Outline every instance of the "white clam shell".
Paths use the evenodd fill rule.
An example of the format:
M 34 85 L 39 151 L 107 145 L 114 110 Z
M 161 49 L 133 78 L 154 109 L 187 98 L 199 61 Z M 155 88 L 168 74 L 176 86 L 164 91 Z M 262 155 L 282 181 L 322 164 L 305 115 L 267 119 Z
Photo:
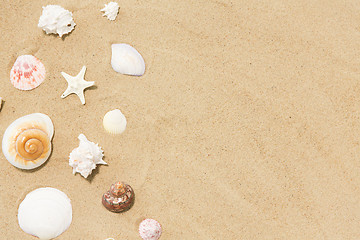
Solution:
M 53 124 L 51 120 L 47 115 L 40 113 L 34 113 L 19 118 L 9 125 L 3 136 L 2 143 L 2 151 L 8 161 L 13 165 L 21 169 L 32 169 L 40 166 L 47 160 L 51 153 L 52 148 L 51 145 L 51 140 L 53 136 L 54 130 Z M 39 150 L 40 142 L 42 151 Z M 26 151 L 24 155 L 21 151 Z M 19 147 L 24 145 L 24 148 Z M 32 157 L 37 156 L 36 159 Z
M 112 51 L 111 64 L 113 69 L 117 72 L 127 75 L 140 76 L 144 74 L 145 70 L 145 63 L 143 58 L 137 50 L 131 46 L 127 44 L 112 44 Z
M 47 187 L 43 188 L 39 188 L 27 194 L 25 198 L 18 207 L 18 222 L 21 229 L 27 233 L 38 237 L 41 239 L 51 239 L 60 235 L 69 228 L 72 221 L 72 208 L 70 200 L 64 192 L 54 188 Z
M 103 123 L 104 129 L 108 132 L 112 134 L 120 134 L 125 131 L 127 123 L 127 122 L 125 117 L 119 109 L 115 109 L 106 113 L 103 119 Z

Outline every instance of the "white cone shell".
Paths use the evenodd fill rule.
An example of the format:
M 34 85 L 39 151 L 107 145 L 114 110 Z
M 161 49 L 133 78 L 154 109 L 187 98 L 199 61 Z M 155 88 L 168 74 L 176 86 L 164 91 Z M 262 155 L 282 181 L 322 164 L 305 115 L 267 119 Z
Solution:
M 41 126 L 41 130 L 43 130 L 48 136 L 50 142 L 52 138 L 54 133 L 54 128 L 53 124 L 51 120 L 47 115 L 40 113 L 34 113 L 32 114 L 26 115 L 17 119 L 9 125 L 5 132 L 3 136 L 2 143 L 2 150 L 4 155 L 9 162 L 14 166 L 21 169 L 33 169 L 40 166 L 47 160 L 51 153 L 51 142 L 50 144 L 50 148 L 48 153 L 43 158 L 38 160 L 34 162 L 28 161 L 26 165 L 25 165 L 20 162 L 16 161 L 16 155 L 14 152 L 14 139 L 18 133 L 19 129 L 26 128 L 33 126 Z
M 27 233 L 38 237 L 41 239 L 52 239 L 57 237 L 69 228 L 72 220 L 72 208 L 70 200 L 64 192 L 54 188 L 47 187 L 45 188 L 39 188 L 29 193 L 21 203 L 18 210 L 18 222 L 21 229 Z
M 119 109 L 115 109 L 106 113 L 103 119 L 103 123 L 104 129 L 108 132 L 112 134 L 120 134 L 125 131 L 127 123 L 127 122 L 125 117 Z
M 117 72 L 127 75 L 140 76 L 144 74 L 145 70 L 145 63 L 143 58 L 137 50 L 131 46 L 127 44 L 112 44 L 112 51 L 111 64 L 113 69 Z

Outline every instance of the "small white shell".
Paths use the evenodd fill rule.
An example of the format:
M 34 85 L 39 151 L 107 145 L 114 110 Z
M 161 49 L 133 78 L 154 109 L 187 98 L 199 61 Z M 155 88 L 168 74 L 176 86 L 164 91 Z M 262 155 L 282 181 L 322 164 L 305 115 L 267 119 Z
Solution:
M 74 149 L 70 154 L 69 159 L 69 164 L 73 169 L 73 174 L 79 172 L 85 179 L 91 174 L 92 170 L 96 168 L 96 164 L 108 164 L 102 160 L 103 156 L 104 156 L 101 147 L 87 139 L 84 134 L 79 134 L 78 139 L 80 140 L 79 147 Z
M 3 136 L 2 145 L 2 151 L 8 161 L 13 165 L 21 169 L 32 169 L 40 166 L 47 160 L 50 155 L 52 149 L 51 144 L 51 140 L 53 136 L 54 130 L 53 124 L 51 120 L 47 115 L 40 113 L 34 113 L 19 118 L 9 125 Z
M 114 21 L 116 18 L 118 14 L 119 7 L 118 3 L 114 2 L 108 2 L 110 3 L 104 5 L 106 6 L 102 9 L 100 11 L 104 12 L 103 16 L 106 16 L 109 20 Z
M 146 219 L 142 221 L 139 226 L 139 233 L 142 239 L 145 240 L 157 240 L 160 238 L 162 231 L 162 230 L 161 226 L 159 222 L 153 219 Z
M 131 46 L 127 44 L 112 44 L 112 53 L 111 64 L 113 69 L 117 72 L 128 75 L 139 76 L 143 75 L 145 71 L 145 63 L 143 58 L 137 50 Z
M 19 206 L 18 213 L 18 222 L 21 229 L 27 233 L 38 237 L 41 239 L 50 239 L 55 238 L 68 229 L 72 221 L 72 208 L 70 200 L 64 192 L 54 188 L 46 187 L 44 188 L 39 188 L 27 194 L 25 198 Z
M 125 130 L 127 122 L 125 117 L 119 109 L 115 109 L 106 113 L 103 119 L 103 125 L 106 131 L 112 134 L 121 134 Z

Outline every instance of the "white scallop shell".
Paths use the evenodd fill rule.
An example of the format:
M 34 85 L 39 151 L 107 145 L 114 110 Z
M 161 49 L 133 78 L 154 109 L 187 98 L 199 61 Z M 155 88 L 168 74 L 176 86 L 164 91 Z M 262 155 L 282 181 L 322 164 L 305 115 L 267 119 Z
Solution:
M 143 58 L 137 50 L 131 46 L 127 44 L 112 44 L 112 53 L 111 64 L 113 69 L 117 72 L 128 75 L 140 76 L 144 74 L 145 70 L 145 63 Z
M 102 160 L 103 156 L 103 150 L 96 144 L 90 141 L 86 138 L 84 134 L 79 134 L 78 139 L 80 140 L 79 147 L 75 148 L 70 154 L 69 159 L 69 164 L 73 169 L 73 174 L 79 172 L 85 179 L 91 174 L 92 170 L 96 168 L 96 164 L 108 164 Z
M 120 134 L 125 131 L 125 130 L 127 123 L 127 122 L 125 117 L 119 109 L 115 109 L 106 113 L 103 119 L 103 125 L 106 131 L 112 134 Z
M 27 194 L 25 198 L 18 207 L 18 222 L 21 229 L 27 233 L 38 237 L 41 239 L 51 239 L 60 235 L 69 228 L 72 221 L 72 208 L 70 200 L 64 192 L 54 188 L 47 187 L 43 188 L 39 188 Z
M 21 169 L 32 169 L 40 166 L 47 160 L 51 153 L 51 140 L 53 136 L 54 130 L 53 124 L 51 120 L 47 115 L 40 113 L 34 113 L 19 118 L 9 125 L 3 136 L 2 143 L 2 151 L 8 161 L 13 165 Z M 26 156 L 21 155 L 21 149 L 19 149 L 19 141 L 23 141 L 26 140 L 24 143 L 26 154 L 36 154 L 39 146 L 39 141 L 42 143 L 41 146 L 43 150 L 39 156 L 34 159 L 30 159 Z

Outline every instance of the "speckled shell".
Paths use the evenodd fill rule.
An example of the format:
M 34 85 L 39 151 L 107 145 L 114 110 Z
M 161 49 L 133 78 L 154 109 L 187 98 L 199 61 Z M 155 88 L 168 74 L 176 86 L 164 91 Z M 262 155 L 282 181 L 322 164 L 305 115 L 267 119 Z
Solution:
M 139 226 L 139 231 L 140 237 L 144 240 L 157 240 L 160 238 L 162 231 L 162 229 L 160 223 L 154 219 L 146 219 L 142 221 Z
M 118 213 L 121 212 L 128 210 L 133 204 L 135 195 L 133 190 L 130 185 L 127 184 L 123 182 L 117 182 L 114 184 L 112 184 L 110 190 L 105 193 L 102 198 L 102 202 L 105 208 L 109 210 L 110 211 Z
M 51 153 L 52 148 L 51 145 L 51 141 L 54 131 L 52 120 L 47 115 L 40 113 L 34 113 L 19 118 L 9 125 L 3 136 L 2 143 L 2 151 L 8 161 L 13 165 L 21 169 L 32 169 L 40 166 L 47 160 Z

